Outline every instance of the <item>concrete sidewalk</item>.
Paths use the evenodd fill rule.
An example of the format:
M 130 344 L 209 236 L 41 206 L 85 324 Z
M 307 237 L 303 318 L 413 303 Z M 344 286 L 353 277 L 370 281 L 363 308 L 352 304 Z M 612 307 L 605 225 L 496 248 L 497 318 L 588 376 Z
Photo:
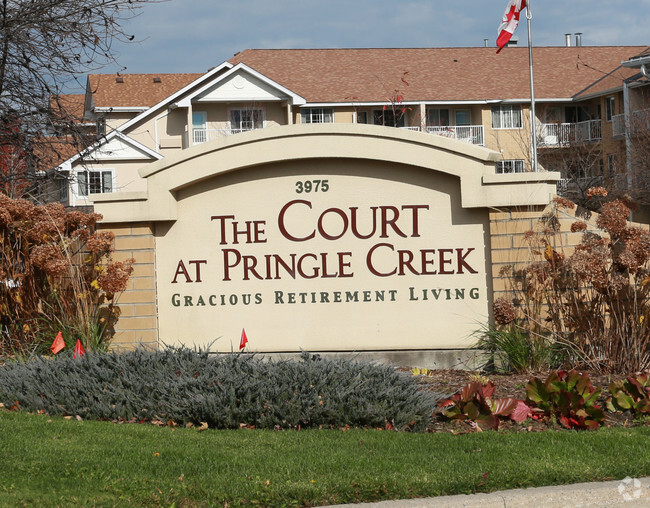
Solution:
M 510 490 L 484 494 L 445 496 L 432 498 L 364 503 L 353 505 L 337 505 L 342 506 L 389 508 L 418 508 L 422 507 L 445 508 L 561 508 L 583 508 L 619 506 L 626 508 L 650 508 L 650 477 L 635 479 L 627 478 L 623 480 L 523 489 Z

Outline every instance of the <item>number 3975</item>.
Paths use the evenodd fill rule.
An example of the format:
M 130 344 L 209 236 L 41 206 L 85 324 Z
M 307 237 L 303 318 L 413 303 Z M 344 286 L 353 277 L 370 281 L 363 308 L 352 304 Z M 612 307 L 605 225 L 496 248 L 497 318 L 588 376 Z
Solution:
M 296 185 L 296 193 L 326 192 L 329 190 L 328 180 L 308 180 L 304 181 L 297 181 L 295 185 Z

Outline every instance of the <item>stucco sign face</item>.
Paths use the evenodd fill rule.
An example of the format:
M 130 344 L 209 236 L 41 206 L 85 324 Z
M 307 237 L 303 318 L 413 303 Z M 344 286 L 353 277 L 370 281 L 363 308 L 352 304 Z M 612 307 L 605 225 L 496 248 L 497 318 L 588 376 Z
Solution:
M 242 328 L 246 330 L 251 350 L 274 351 L 318 350 L 322 351 L 456 348 L 469 345 L 470 336 L 487 314 L 486 232 L 488 223 L 485 211 L 461 209 L 459 183 L 455 177 L 409 167 L 377 162 L 319 161 L 269 165 L 222 175 L 178 192 L 178 219 L 170 225 L 156 227 L 156 253 L 160 338 L 165 344 L 212 345 L 212 350 L 229 351 L 238 348 Z

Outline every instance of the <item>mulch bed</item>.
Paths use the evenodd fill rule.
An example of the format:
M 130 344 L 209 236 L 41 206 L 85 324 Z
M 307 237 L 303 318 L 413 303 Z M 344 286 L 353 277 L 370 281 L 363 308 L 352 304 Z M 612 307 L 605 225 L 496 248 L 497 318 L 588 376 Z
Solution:
M 441 370 L 429 370 L 426 375 L 418 375 L 418 381 L 425 389 L 429 389 L 450 394 L 454 393 L 473 380 L 478 373 L 464 370 Z M 481 374 L 482 379 L 486 378 L 495 384 L 495 398 L 512 397 L 523 400 L 526 398 L 526 384 L 531 378 L 536 377 L 543 381 L 547 379 L 549 371 L 524 374 Z M 529 419 L 519 424 L 508 420 L 502 420 L 499 426 L 499 431 L 527 432 L 554 429 L 564 429 L 559 424 L 555 426 L 546 422 Z M 447 421 L 442 415 L 438 415 L 427 429 L 431 432 L 446 432 L 457 433 L 476 432 L 477 428 L 465 422 L 457 421 Z M 605 401 L 610 395 L 608 388 L 611 381 L 626 378 L 622 375 L 605 375 L 593 372 L 587 372 L 594 388 L 602 388 L 598 404 L 606 410 Z M 604 427 L 624 427 L 644 425 L 650 426 L 650 418 L 644 421 L 634 420 L 630 413 L 611 413 L 607 411 Z

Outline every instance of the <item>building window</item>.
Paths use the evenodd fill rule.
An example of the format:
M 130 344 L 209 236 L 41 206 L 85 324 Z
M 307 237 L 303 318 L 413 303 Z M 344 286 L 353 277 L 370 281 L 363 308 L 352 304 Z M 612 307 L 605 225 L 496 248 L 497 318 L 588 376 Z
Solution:
M 361 112 L 357 112 L 357 123 L 360 124 L 368 124 L 368 115 L 367 111 L 359 111 Z
M 495 129 L 513 129 L 522 127 L 522 120 L 521 107 L 518 105 L 498 105 L 492 107 L 492 127 Z
M 233 131 L 245 131 L 263 128 L 264 126 L 264 113 L 263 109 L 234 109 L 230 111 L 230 129 Z
M 466 126 L 471 124 L 471 113 L 469 109 L 456 109 L 455 112 L 455 126 Z
M 195 144 L 199 143 L 203 143 L 207 141 L 208 132 L 207 131 L 207 111 L 193 111 L 192 113 L 193 141 Z
M 615 115 L 615 97 L 613 96 L 608 96 L 610 97 L 606 97 L 605 101 L 606 109 L 606 121 L 611 121 L 613 116 Z
M 96 121 L 96 132 L 98 136 L 104 136 L 106 133 L 106 120 L 104 116 L 100 116 Z
M 607 157 L 607 165 L 608 171 L 611 175 L 612 174 L 616 173 L 617 169 L 617 158 L 616 154 L 608 154 Z
M 449 113 L 449 109 L 427 109 L 427 126 L 448 126 L 450 117 Z
M 301 123 L 333 123 L 333 110 L 330 108 L 309 108 L 301 110 Z
M 504 160 L 496 162 L 496 173 L 498 174 L 517 173 L 521 173 L 525 172 L 525 161 L 520 159 L 516 159 L 512 160 Z
M 67 202 L 69 198 L 69 182 L 67 178 L 60 176 L 56 177 L 54 181 L 58 195 L 58 202 Z
M 96 170 L 80 171 L 77 174 L 78 196 L 87 196 L 91 193 L 111 193 L 113 190 L 113 175 L 111 170 L 104 170 L 100 171 Z
M 377 110 L 373 112 L 374 125 L 380 125 L 396 127 L 405 127 L 405 108 L 399 107 L 395 108 L 395 110 L 391 107 L 386 107 L 385 109 Z

